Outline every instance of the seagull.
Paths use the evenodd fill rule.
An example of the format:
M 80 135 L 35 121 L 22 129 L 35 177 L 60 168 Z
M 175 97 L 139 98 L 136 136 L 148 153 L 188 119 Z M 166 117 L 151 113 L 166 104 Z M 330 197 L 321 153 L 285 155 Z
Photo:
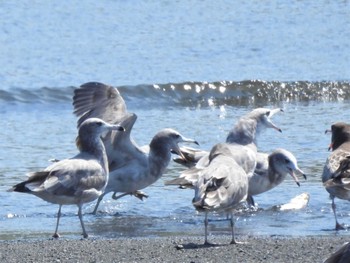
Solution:
M 230 222 L 232 238 L 230 244 L 237 244 L 234 233 L 234 221 L 233 214 L 236 207 L 246 200 L 248 192 L 248 177 L 246 172 L 242 167 L 252 166 L 254 170 L 255 160 L 255 152 L 248 147 L 235 144 L 220 143 L 213 147 L 209 155 L 209 164 L 205 167 L 200 169 L 193 167 L 188 170 L 187 174 L 192 173 L 196 174 L 197 180 L 193 182 L 193 187 L 195 191 L 194 197 L 192 203 L 196 210 L 201 211 L 205 213 L 205 218 L 204 222 L 205 228 L 205 245 L 211 245 L 208 241 L 208 213 L 216 211 L 219 212 L 224 212 L 228 215 Z
M 133 195 L 141 200 L 148 195 L 140 191 L 158 180 L 163 174 L 171 159 L 171 152 L 178 154 L 184 158 L 179 148 L 178 143 L 185 142 L 194 143 L 198 145 L 197 141 L 185 137 L 178 132 L 169 128 L 163 129 L 156 134 L 151 141 L 148 147 L 141 147 L 137 145 L 131 137 L 131 131 L 133 126 L 137 119 L 136 114 L 127 112 L 125 103 L 119 92 L 116 88 L 101 83 L 89 82 L 74 91 L 73 103 L 74 107 L 74 113 L 79 117 L 78 122 L 78 126 L 86 117 L 97 117 L 113 123 L 120 123 L 125 129 L 125 133 L 116 133 L 112 131 L 102 138 L 105 145 L 109 163 L 110 174 L 108 183 L 104 193 L 100 196 L 92 214 L 96 214 L 100 202 L 107 193 L 113 192 L 112 198 L 116 200 L 121 197 L 127 195 Z M 121 193 L 118 197 L 116 193 Z
M 326 130 L 326 133 L 331 132 L 332 136 L 330 145 L 329 150 L 332 150 L 332 152 L 328 157 L 324 166 L 322 177 L 322 181 L 325 188 L 330 195 L 332 202 L 332 208 L 334 215 L 336 223 L 335 228 L 337 230 L 346 229 L 338 222 L 336 212 L 336 206 L 334 201 L 335 197 L 346 200 L 350 200 L 349 175 L 350 171 L 349 157 L 350 153 L 350 124 L 342 122 L 337 122 L 332 125 L 330 130 Z
M 279 112 L 283 112 L 283 110 L 279 108 L 273 109 L 261 108 L 257 108 L 243 116 L 239 120 L 229 132 L 226 139 L 226 143 L 237 143 L 243 145 L 247 145 L 254 148 L 257 148 L 257 137 L 267 128 L 271 128 L 276 130 L 281 133 L 283 131 L 270 120 L 272 116 Z M 174 159 L 174 161 L 188 167 L 198 166 L 196 167 L 205 166 L 208 162 L 208 157 L 209 153 L 207 151 L 190 147 L 180 147 L 183 156 L 185 156 L 185 159 L 181 158 L 181 156 Z M 265 159 L 258 159 L 257 161 L 265 162 L 267 159 L 267 154 Z
M 103 143 L 100 137 L 103 132 L 114 130 L 117 131 L 124 131 L 123 127 L 119 125 L 111 125 L 98 118 L 89 118 L 79 125 L 77 144 L 80 152 L 74 157 L 55 162 L 44 170 L 30 173 L 28 179 L 12 187 L 9 191 L 12 191 L 32 194 L 48 202 L 59 205 L 56 227 L 53 237 L 59 238 L 58 229 L 62 205 L 71 205 L 76 204 L 78 207 L 78 213 L 83 233 L 84 238 L 88 237 L 84 224 L 82 214 L 82 207 L 84 203 L 88 203 L 97 199 L 103 192 L 107 184 L 109 171 L 108 166 L 107 157 Z
M 211 150 L 208 157 L 208 163 L 204 166 L 190 168 L 182 173 L 179 178 L 164 183 L 167 185 L 179 185 L 183 188 L 193 188 L 195 193 L 192 203 L 196 210 L 206 213 L 204 222 L 205 228 L 205 245 L 211 245 L 208 241 L 208 213 L 216 211 L 221 212 L 225 212 L 230 220 L 232 238 L 230 244 L 237 244 L 234 233 L 234 221 L 233 214 L 236 208 L 243 202 L 245 202 L 248 195 L 248 176 L 253 174 L 256 164 L 256 151 L 250 147 L 234 143 L 218 143 Z
M 282 183 L 285 179 L 288 174 L 292 177 L 298 186 L 300 186 L 298 179 L 295 174 L 295 172 L 301 174 L 306 180 L 306 175 L 298 166 L 297 161 L 294 155 L 290 152 L 284 149 L 276 149 L 270 154 L 266 157 L 264 153 L 258 153 L 257 158 L 258 162 L 253 175 L 248 178 L 249 182 L 249 187 L 247 200 L 249 205 L 256 207 L 253 196 L 263 193 L 272 189 Z

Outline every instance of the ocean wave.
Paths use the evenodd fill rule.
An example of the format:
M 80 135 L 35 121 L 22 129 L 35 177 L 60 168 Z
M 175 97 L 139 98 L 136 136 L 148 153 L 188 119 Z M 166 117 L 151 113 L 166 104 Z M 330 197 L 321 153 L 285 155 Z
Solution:
M 272 103 L 285 102 L 299 102 L 320 101 L 324 102 L 333 101 L 341 101 L 350 99 L 350 82 L 342 81 L 331 82 L 329 81 L 316 82 L 300 81 L 288 82 L 252 80 L 237 82 L 230 81 L 210 82 L 191 82 L 147 85 L 125 86 L 116 86 L 126 101 L 128 105 L 132 104 L 153 107 L 166 105 L 169 106 L 196 106 L 235 105 L 264 105 Z M 35 89 L 30 89 L 20 88 L 9 90 L 0 90 L 0 100 L 5 103 L 50 103 L 71 102 L 75 87 L 46 87 Z

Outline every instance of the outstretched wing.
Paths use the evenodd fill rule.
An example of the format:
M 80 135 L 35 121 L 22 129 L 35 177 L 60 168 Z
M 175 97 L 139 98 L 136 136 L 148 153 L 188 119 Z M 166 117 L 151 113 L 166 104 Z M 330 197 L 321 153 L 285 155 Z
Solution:
M 73 103 L 75 115 L 79 117 L 78 122 L 78 126 L 86 119 L 92 117 L 100 118 L 107 122 L 121 125 L 125 128 L 125 132 L 118 132 L 112 131 L 106 134 L 103 138 L 109 163 L 110 170 L 113 170 L 123 166 L 131 159 L 140 159 L 144 158 L 144 154 L 140 149 L 133 141 L 130 136 L 132 128 L 135 123 L 137 118 L 136 114 L 127 112 L 125 102 L 117 89 L 102 83 L 94 82 L 90 82 L 82 85 L 74 91 Z
M 121 120 L 127 113 L 126 105 L 124 100 L 117 89 L 111 86 L 102 83 L 96 82 L 89 82 L 82 85 L 78 88 L 74 90 L 73 104 L 74 108 L 74 114 L 79 117 L 78 122 L 78 127 L 85 120 L 88 118 L 95 117 L 102 119 L 109 123 L 118 124 Z

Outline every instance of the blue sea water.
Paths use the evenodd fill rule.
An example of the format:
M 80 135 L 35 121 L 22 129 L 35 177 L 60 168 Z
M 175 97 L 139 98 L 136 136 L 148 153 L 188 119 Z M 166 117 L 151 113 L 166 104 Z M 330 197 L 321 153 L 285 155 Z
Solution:
M 308 178 L 299 189 L 290 178 L 275 189 L 256 198 L 261 208 L 265 209 L 285 202 L 304 191 L 311 195 L 308 209 L 292 212 L 264 211 L 240 216 L 237 223 L 237 235 L 335 235 L 333 217 L 327 192 L 323 189 L 320 178 L 331 138 L 323 133 L 335 121 L 349 121 L 350 77 L 350 7 L 348 1 L 195 1 L 37 1 L 0 1 L 0 106 L 0 239 L 48 238 L 54 230 L 57 207 L 30 195 L 5 192 L 14 184 L 24 179 L 28 172 L 47 167 L 49 159 L 70 157 L 75 154 L 76 119 L 73 115 L 72 96 L 74 88 L 88 81 L 99 81 L 118 87 L 130 110 L 139 116 L 131 135 L 140 145 L 147 144 L 158 130 L 167 127 L 175 128 L 186 136 L 197 139 L 205 150 L 224 140 L 228 131 L 239 117 L 257 107 L 283 107 L 284 113 L 274 117 L 274 121 L 283 131 L 282 135 L 269 130 L 260 136 L 259 147 L 261 151 L 269 152 L 282 146 L 294 153 Z M 203 215 L 196 213 L 191 204 L 193 192 L 163 185 L 165 180 L 178 176 L 183 168 L 172 162 L 163 178 L 145 190 L 151 197 L 142 202 L 130 196 L 114 201 L 107 195 L 97 216 L 90 215 L 95 203 L 84 206 L 85 217 L 88 232 L 97 237 L 159 236 L 186 233 L 203 235 Z M 67 237 L 79 237 L 81 230 L 75 206 L 65 206 L 59 232 Z M 340 222 L 350 222 L 349 202 L 337 200 Z M 213 233 L 221 233 L 227 230 L 225 223 L 220 223 Z

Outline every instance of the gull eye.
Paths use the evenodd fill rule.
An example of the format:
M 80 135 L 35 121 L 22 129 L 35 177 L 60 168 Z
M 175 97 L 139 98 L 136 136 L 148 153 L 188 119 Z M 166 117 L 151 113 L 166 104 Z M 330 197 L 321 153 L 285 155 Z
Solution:
M 268 111 L 268 113 L 267 111 L 265 115 L 268 117 L 270 115 L 270 111 Z
M 97 126 L 100 126 L 98 127 L 102 126 L 102 122 L 97 122 L 97 124 L 96 122 Z
M 286 164 L 290 163 L 290 160 L 288 159 L 286 159 L 284 160 Z

